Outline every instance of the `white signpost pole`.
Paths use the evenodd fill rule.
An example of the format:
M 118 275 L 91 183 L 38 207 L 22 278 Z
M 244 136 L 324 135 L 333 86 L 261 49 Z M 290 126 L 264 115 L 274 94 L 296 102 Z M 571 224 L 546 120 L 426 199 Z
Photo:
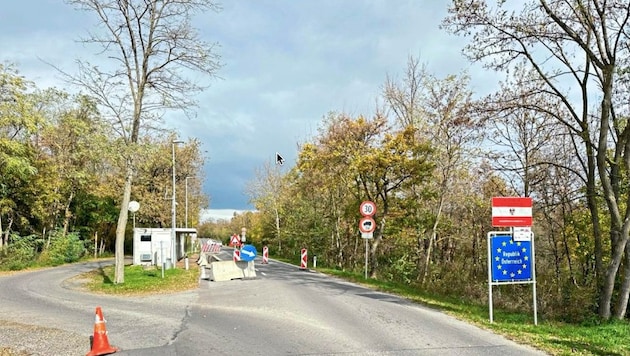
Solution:
M 533 302 L 534 324 L 538 326 L 537 313 L 537 293 L 536 284 L 535 251 L 534 244 L 535 246 L 534 239 L 534 234 L 532 231 L 531 236 L 531 249 L 532 257 L 531 255 L 532 261 L 532 270 L 533 292 Z
M 493 301 L 492 286 L 493 288 L 492 279 L 492 274 L 491 251 L 491 238 L 492 234 L 490 231 L 487 236 L 488 266 L 488 277 L 489 299 L 489 313 L 490 323 L 493 323 Z
M 365 241 L 365 274 L 364 278 L 367 279 L 368 277 L 368 243 L 368 239 L 364 239 Z
M 160 261 L 162 266 L 161 271 L 161 276 L 162 280 L 164 278 L 164 274 L 165 264 L 163 250 L 163 241 L 160 241 Z

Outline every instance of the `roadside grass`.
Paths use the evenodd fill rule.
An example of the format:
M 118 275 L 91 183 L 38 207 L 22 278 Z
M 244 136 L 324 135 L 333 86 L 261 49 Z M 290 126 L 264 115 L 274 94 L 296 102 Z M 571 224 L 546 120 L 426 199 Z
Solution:
M 529 313 L 515 313 L 494 309 L 494 323 L 489 322 L 488 306 L 447 297 L 420 292 L 410 286 L 371 279 L 365 279 L 363 275 L 345 272 L 332 269 L 318 269 L 319 272 L 334 276 L 381 291 L 395 294 L 418 303 L 443 311 L 462 320 L 466 321 L 504 336 L 519 343 L 530 345 L 553 355 L 630 355 L 630 322 L 625 321 L 595 322 L 580 324 L 570 324 L 546 320 L 541 321 L 539 316 L 538 325 L 533 325 L 533 315 Z
M 117 284 L 113 283 L 115 274 L 114 266 L 109 266 L 86 273 L 77 278 L 86 280 L 85 287 L 89 290 L 96 293 L 119 295 L 145 295 L 159 293 L 172 293 L 194 289 L 198 287 L 199 273 L 198 269 L 171 268 L 164 271 L 164 278 L 162 278 L 162 272 L 160 268 L 128 265 L 125 268 L 124 278 L 125 282 L 121 284 Z
M 60 266 L 68 263 L 53 263 L 50 261 L 46 261 L 34 260 L 26 264 L 18 266 L 14 264 L 9 264 L 5 262 L 7 261 L 0 262 L 0 276 L 8 275 L 42 269 Z M 82 257 L 78 260 L 70 263 L 76 263 L 92 261 L 101 259 L 112 258 L 114 257 L 114 254 L 108 252 L 100 255 L 96 258 L 87 255 Z M 0 356 L 4 356 L 1 353 Z

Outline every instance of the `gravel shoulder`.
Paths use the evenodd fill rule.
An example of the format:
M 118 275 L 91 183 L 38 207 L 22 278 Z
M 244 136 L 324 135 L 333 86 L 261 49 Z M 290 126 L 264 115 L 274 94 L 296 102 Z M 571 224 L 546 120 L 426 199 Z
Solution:
M 4 320 L 0 320 L 0 345 L 4 345 L 0 350 L 0 356 L 48 356 L 53 355 L 66 356 L 77 356 L 77 350 L 85 350 L 85 354 L 90 351 L 89 340 L 85 336 L 57 329 L 23 324 Z

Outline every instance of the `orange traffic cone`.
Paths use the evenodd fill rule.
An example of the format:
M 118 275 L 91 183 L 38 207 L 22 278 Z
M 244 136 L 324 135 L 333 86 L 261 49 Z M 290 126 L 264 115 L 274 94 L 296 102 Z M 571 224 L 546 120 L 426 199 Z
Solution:
M 105 323 L 102 312 L 101 307 L 96 307 L 96 313 L 93 337 L 91 341 L 91 351 L 85 356 L 95 356 L 106 355 L 114 353 L 120 350 L 109 345 Z

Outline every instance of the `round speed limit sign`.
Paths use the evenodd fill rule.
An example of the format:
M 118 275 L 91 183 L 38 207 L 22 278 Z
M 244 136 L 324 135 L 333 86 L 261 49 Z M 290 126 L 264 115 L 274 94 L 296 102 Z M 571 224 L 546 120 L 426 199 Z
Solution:
M 376 212 L 376 206 L 374 202 L 370 201 L 363 201 L 360 206 L 360 213 L 364 216 L 373 216 Z

